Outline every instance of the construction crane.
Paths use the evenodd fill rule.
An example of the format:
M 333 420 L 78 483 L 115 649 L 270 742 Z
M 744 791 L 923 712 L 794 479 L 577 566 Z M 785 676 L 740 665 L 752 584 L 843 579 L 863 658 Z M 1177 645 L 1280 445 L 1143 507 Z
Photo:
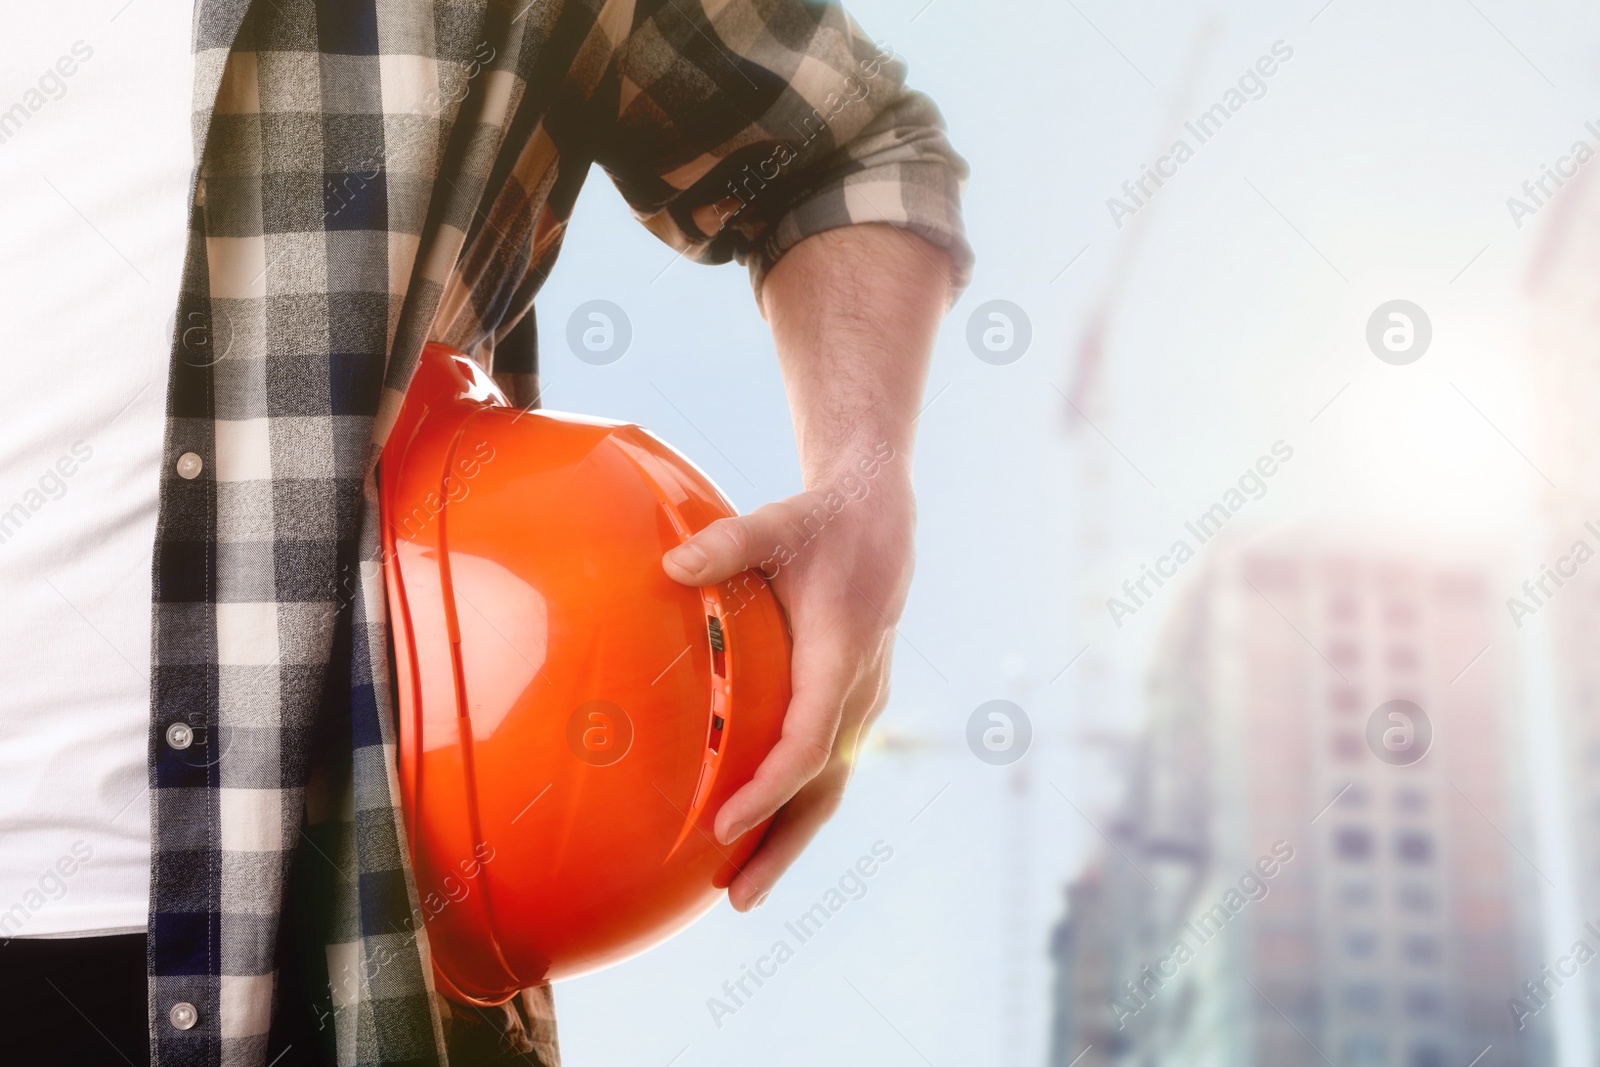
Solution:
M 1106 710 L 1112 706 L 1112 661 L 1104 632 L 1106 599 L 1113 591 L 1111 544 L 1114 499 L 1110 449 L 1098 440 L 1111 420 L 1112 403 L 1106 366 L 1108 349 L 1136 261 L 1160 203 L 1151 200 L 1122 227 L 1111 270 L 1093 304 L 1070 360 L 1062 416 L 1068 438 L 1076 441 L 1076 540 L 1078 572 L 1075 594 L 1081 648 L 1071 660 L 1079 736 L 1099 739 L 1115 755 L 1129 748 L 1133 725 L 1123 717 L 1109 718 Z M 1203 18 L 1192 44 L 1153 157 L 1164 153 L 1178 137 L 1221 23 L 1214 11 Z M 1020 814 L 1032 808 L 1032 789 L 1024 763 L 1013 768 L 1013 803 Z M 1051 1050 L 1064 1067 L 1067 1057 L 1084 1057 L 1078 1067 L 1112 1063 L 1116 1054 L 1108 1049 Z M 1013 862 L 1014 907 L 1026 907 L 1029 887 L 1017 880 L 1026 871 L 1024 859 Z M 1020 971 L 1027 944 L 1007 945 L 1013 968 Z

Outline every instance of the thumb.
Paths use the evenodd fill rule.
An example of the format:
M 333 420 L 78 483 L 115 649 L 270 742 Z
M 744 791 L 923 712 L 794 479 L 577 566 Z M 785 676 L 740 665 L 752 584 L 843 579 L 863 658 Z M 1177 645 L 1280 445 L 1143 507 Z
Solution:
M 670 578 L 683 584 L 699 586 L 713 585 L 760 565 L 774 554 L 776 543 L 772 533 L 779 520 L 774 505 L 769 504 L 747 515 L 724 518 L 712 523 L 663 557 L 663 567 Z

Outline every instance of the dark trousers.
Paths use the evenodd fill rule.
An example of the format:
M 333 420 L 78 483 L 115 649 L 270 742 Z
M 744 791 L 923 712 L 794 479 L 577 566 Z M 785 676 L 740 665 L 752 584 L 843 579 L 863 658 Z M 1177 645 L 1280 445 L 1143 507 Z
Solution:
M 147 997 L 146 934 L 69 938 L 0 939 L 0 1001 L 7 1019 L 6 1036 L 0 1039 L 0 1064 L 10 1067 L 148 1067 L 150 1060 Z M 303 1024 L 286 1035 L 275 1031 L 269 1057 L 277 1056 L 275 1067 L 296 1067 L 323 1062 L 316 1042 L 307 1038 L 308 1030 Z M 299 1041 L 296 1048 L 286 1038 Z
M 0 940 L 0 1004 L 5 1006 L 7 1034 L 0 1041 L 0 1061 L 15 1067 L 56 1067 L 65 1063 L 87 1067 L 148 1067 L 149 1049 L 146 997 L 146 937 L 142 934 L 104 937 Z
M 149 1067 L 145 934 L 107 937 L 0 939 L 0 1005 L 8 1022 L 0 1042 L 0 1064 L 11 1067 Z M 531 990 L 503 1009 L 455 1009 L 449 1022 L 451 1062 L 466 1067 L 501 1063 L 537 1067 L 556 1067 L 554 1015 L 547 989 Z M 289 975 L 280 975 L 278 1012 L 267 1059 L 277 1067 L 324 1063 L 325 1035 L 316 1034 L 312 1009 L 292 1010 L 310 1001 Z

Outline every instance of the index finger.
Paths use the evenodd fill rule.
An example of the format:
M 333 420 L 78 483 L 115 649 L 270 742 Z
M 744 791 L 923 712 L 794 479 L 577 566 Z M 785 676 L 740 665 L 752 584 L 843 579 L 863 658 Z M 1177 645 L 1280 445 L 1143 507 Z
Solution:
M 830 758 L 846 700 L 855 679 L 854 657 L 838 635 L 824 631 L 825 636 L 797 636 L 792 661 L 792 697 L 785 714 L 781 738 L 757 769 L 754 776 L 725 802 L 715 819 L 716 837 L 726 845 L 769 817 L 823 770 Z

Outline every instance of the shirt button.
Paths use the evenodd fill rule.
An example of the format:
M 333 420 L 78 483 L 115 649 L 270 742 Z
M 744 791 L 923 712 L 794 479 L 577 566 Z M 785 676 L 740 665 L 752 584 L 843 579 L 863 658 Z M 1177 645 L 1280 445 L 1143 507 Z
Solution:
M 174 1028 L 181 1031 L 186 1031 L 193 1028 L 198 1023 L 198 1012 L 194 1005 L 188 1002 L 178 1002 L 169 1011 L 169 1021 Z
M 203 464 L 200 456 L 193 452 L 186 452 L 179 457 L 176 464 L 176 471 L 178 475 L 186 480 L 191 480 L 198 476 L 202 469 Z
M 193 739 L 193 730 L 189 725 L 181 722 L 174 722 L 167 728 L 165 736 L 167 744 L 175 750 L 184 750 L 191 746 Z

